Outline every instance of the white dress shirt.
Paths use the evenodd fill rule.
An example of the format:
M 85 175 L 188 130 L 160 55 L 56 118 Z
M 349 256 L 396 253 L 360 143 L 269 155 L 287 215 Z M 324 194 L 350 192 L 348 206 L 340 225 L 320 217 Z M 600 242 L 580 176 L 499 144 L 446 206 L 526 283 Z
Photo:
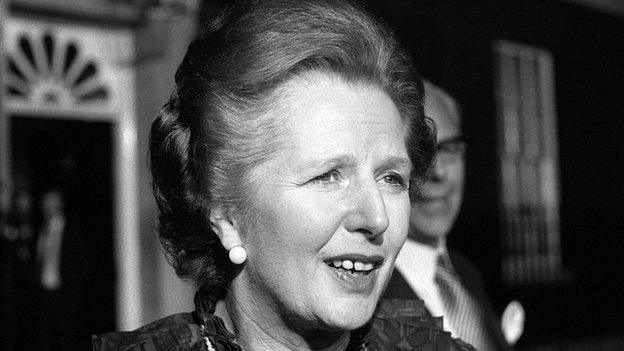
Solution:
M 396 268 L 406 280 L 408 284 L 424 302 L 426 307 L 432 316 L 440 316 L 444 317 L 444 329 L 451 332 L 455 338 L 456 334 L 448 322 L 446 312 L 435 281 L 438 256 L 446 251 L 445 243 L 441 242 L 438 248 L 422 244 L 408 238 L 397 257 L 395 264 Z
M 57 290 L 62 285 L 61 268 L 62 243 L 65 224 L 65 219 L 61 216 L 54 216 L 47 220 L 45 224 L 38 240 L 37 247 L 38 260 L 41 266 L 40 285 L 47 290 Z

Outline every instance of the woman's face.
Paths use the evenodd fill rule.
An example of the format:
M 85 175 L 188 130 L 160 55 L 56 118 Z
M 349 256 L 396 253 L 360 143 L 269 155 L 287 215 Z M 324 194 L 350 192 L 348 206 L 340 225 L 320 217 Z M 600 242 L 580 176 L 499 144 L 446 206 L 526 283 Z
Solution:
M 368 321 L 392 271 L 394 260 L 406 237 L 410 211 L 408 184 L 411 168 L 405 141 L 406 129 L 393 102 L 383 91 L 370 85 L 347 83 L 335 76 L 316 74 L 310 79 L 297 78 L 285 86 L 288 98 L 281 100 L 279 121 L 285 128 L 285 143 L 274 157 L 251 172 L 257 186 L 250 203 L 252 216 L 245 219 L 248 229 L 241 237 L 249 258 L 233 285 L 245 298 L 253 312 L 265 320 L 280 320 L 291 327 L 308 329 L 348 330 L 360 327 Z

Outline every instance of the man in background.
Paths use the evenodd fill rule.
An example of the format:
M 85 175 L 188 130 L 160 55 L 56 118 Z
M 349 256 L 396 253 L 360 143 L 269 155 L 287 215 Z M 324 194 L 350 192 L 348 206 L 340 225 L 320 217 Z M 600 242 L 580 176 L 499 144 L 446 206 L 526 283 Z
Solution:
M 2 343 L 3 350 L 17 350 L 29 348 L 18 348 L 20 340 L 30 337 L 28 329 L 32 324 L 32 316 L 36 311 L 33 307 L 33 288 L 32 284 L 33 268 L 32 254 L 33 230 L 31 192 L 24 188 L 10 189 L 4 183 L 0 183 L 0 282 L 1 286 L 0 293 L 0 339 Z
M 63 194 L 59 191 L 52 189 L 43 193 L 40 204 L 43 223 L 39 232 L 36 251 L 37 281 L 39 293 L 39 319 L 36 325 L 38 337 L 38 350 L 76 350 L 76 320 L 82 306 L 83 291 L 86 284 L 87 264 L 87 255 L 84 240 L 81 236 L 85 234 L 74 227 L 67 219 L 65 212 L 65 203 Z
M 464 155 L 466 146 L 461 134 L 461 118 L 458 106 L 454 99 L 444 91 L 429 82 L 425 82 L 425 114 L 436 122 L 438 147 L 436 164 L 425 183 L 423 189 L 412 206 L 408 238 L 396 261 L 396 266 L 385 293 L 386 298 L 412 299 L 417 298 L 423 299 L 428 311 L 432 316 L 443 316 L 445 330 L 451 331 L 452 335 L 472 344 L 479 351 L 505 350 L 510 348 L 502 333 L 500 325 L 486 297 L 480 276 L 474 265 L 455 252 L 447 250 L 446 239 L 458 215 L 463 195 L 465 162 Z

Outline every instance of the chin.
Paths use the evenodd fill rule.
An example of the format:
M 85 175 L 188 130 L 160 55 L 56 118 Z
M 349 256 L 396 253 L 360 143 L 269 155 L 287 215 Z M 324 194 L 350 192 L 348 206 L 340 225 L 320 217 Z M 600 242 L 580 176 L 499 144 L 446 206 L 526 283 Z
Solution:
M 354 330 L 363 326 L 371 319 L 375 310 L 379 298 L 374 298 L 371 296 L 366 297 L 346 297 L 334 299 L 334 303 L 327 304 L 323 312 L 323 316 L 321 319 L 328 328 L 344 330 Z
M 454 222 L 454 218 L 445 217 L 437 220 L 432 223 L 430 227 L 430 231 L 431 235 L 439 239 L 445 238 L 450 231 Z
M 446 237 L 450 230 L 453 222 L 446 217 L 439 218 L 431 217 L 426 218 L 419 218 L 419 220 L 412 224 L 413 228 L 419 233 L 418 241 L 428 242 L 431 241 L 437 241 Z
M 364 307 L 359 303 L 344 308 L 344 310 L 335 311 L 328 324 L 332 327 L 344 330 L 354 330 L 363 326 L 372 318 L 375 309 L 376 303 L 374 303 L 372 308 Z
M 391 262 L 387 261 L 382 266 L 375 269 L 371 275 L 371 280 L 354 281 L 349 280 L 346 282 L 324 267 L 321 281 L 310 288 L 314 290 L 314 294 L 310 296 L 312 300 L 314 315 L 327 328 L 342 330 L 354 330 L 363 326 L 372 318 L 383 290 L 392 271 L 393 266 Z
M 433 228 L 428 232 L 426 236 L 430 238 L 431 240 L 436 241 L 446 238 L 450 230 L 450 226 L 445 226 L 443 227 L 439 227 Z

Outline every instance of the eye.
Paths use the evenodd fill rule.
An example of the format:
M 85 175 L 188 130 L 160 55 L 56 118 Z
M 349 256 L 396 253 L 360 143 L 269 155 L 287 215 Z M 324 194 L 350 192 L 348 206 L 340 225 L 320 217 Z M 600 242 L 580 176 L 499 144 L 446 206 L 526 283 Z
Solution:
M 382 180 L 387 184 L 405 189 L 409 188 L 409 184 L 405 177 L 395 173 L 391 173 L 383 176 Z
M 311 181 L 315 183 L 327 183 L 334 182 L 338 181 L 340 177 L 340 173 L 336 170 L 332 170 L 327 172 L 326 172 L 312 179 Z
M 465 151 L 466 147 L 466 143 L 461 137 L 457 137 L 450 140 L 443 141 L 438 144 L 438 153 L 446 154 L 451 155 L 463 155 Z

